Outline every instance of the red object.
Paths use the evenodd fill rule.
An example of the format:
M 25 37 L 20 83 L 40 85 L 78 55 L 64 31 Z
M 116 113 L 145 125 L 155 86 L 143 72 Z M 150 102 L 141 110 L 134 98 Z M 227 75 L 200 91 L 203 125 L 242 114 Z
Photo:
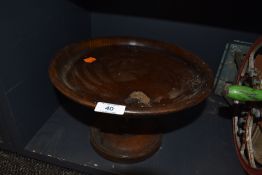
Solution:
M 88 63 L 92 63 L 96 61 L 96 58 L 92 57 L 88 57 L 84 59 L 84 62 Z

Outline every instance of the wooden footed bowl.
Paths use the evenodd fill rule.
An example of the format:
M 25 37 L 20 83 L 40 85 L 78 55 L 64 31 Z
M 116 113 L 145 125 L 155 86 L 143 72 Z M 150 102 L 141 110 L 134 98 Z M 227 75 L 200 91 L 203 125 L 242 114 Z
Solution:
M 74 101 L 93 110 L 98 102 L 105 102 L 127 106 L 124 113 L 124 118 L 141 118 L 154 116 L 159 118 L 165 114 L 180 111 L 198 104 L 208 96 L 212 89 L 213 77 L 212 72 L 206 63 L 197 56 L 173 44 L 153 40 L 138 38 L 115 37 L 93 39 L 69 45 L 57 53 L 49 68 L 49 72 L 50 78 L 54 86 L 63 94 Z M 91 130 L 91 142 L 95 149 L 102 155 L 108 159 L 124 162 L 141 160 L 151 155 L 157 150 L 160 145 L 160 133 L 144 134 L 139 134 L 139 129 L 135 127 L 129 127 L 129 123 L 125 121 L 126 129 L 119 133 L 115 132 L 104 131 L 99 127 L 93 127 Z M 136 130 L 135 134 L 128 133 L 131 129 Z M 114 117 L 112 120 L 111 125 L 114 126 Z M 138 147 L 137 142 L 142 143 Z M 116 121 L 115 125 L 120 125 Z

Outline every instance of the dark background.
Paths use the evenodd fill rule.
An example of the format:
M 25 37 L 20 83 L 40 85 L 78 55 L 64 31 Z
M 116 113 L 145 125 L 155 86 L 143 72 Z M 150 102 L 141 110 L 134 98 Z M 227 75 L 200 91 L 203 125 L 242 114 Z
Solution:
M 238 30 L 253 32 L 257 32 L 261 33 L 262 29 L 261 18 L 261 8 L 260 4 L 258 0 L 243 1 L 223 0 L 209 1 L 197 0 L 158 0 L 144 1 L 140 0 L 124 1 L 125 0 L 119 1 L 85 0 L 70 0 L 82 7 L 94 12 L 102 12 L 106 13 L 127 15 L 145 17 L 162 19 L 181 22 L 187 22 L 195 24 L 201 24 Z
M 70 43 L 89 38 L 90 36 L 90 13 L 85 9 L 81 8 L 69 1 L 65 0 L 27 0 L 23 1 L 17 0 L 12 1 L 1 1 L 0 6 L 0 54 L 0 130 L 0 134 L 4 140 L 4 144 L 8 144 L 11 147 L 22 149 L 56 109 L 59 104 L 48 76 L 48 66 L 57 51 L 66 45 Z

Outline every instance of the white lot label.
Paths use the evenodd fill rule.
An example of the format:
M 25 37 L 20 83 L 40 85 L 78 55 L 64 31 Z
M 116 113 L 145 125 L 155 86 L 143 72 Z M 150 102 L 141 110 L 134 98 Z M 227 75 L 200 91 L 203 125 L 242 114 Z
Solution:
M 102 102 L 98 102 L 96 106 L 94 111 L 99 112 L 113 114 L 119 115 L 123 115 L 125 111 L 126 106 L 114 104 L 106 103 Z

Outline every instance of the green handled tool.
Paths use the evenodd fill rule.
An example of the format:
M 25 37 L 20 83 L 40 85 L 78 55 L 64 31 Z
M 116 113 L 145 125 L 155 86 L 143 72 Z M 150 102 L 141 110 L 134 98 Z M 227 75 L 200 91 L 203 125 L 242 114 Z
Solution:
M 262 101 L 262 90 L 254 89 L 250 87 L 238 85 L 230 85 L 225 87 L 225 96 L 233 100 L 236 100 L 244 102 L 247 101 Z

